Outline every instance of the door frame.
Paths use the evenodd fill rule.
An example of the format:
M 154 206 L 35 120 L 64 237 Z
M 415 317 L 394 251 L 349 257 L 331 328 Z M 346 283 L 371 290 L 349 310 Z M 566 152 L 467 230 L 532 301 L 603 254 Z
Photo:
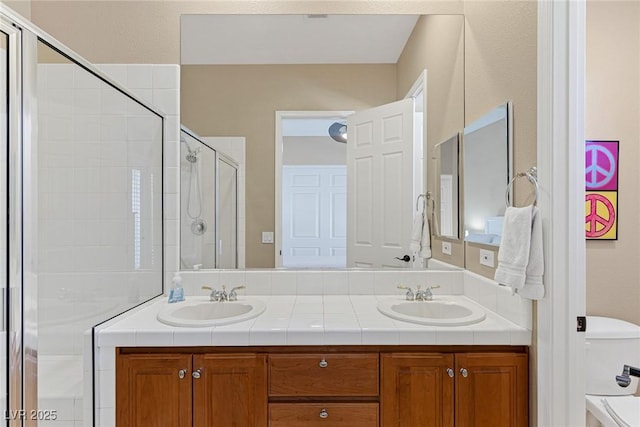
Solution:
M 545 271 L 544 278 L 546 296 L 536 304 L 536 327 L 531 376 L 538 379 L 536 385 L 532 380 L 532 395 L 536 395 L 535 406 L 530 413 L 536 415 L 537 426 L 585 426 L 585 334 L 576 331 L 576 316 L 585 316 L 586 272 L 586 250 L 584 230 L 584 128 L 586 33 L 586 2 L 538 0 L 537 61 L 537 146 L 539 191 L 538 204 L 543 222 Z
M 274 190 L 275 196 L 275 216 L 274 239 L 274 250 L 275 268 L 282 268 L 282 258 L 281 254 L 282 246 L 282 177 L 283 155 L 283 136 L 282 121 L 285 119 L 300 119 L 305 118 L 314 119 L 331 118 L 339 116 L 345 117 L 355 112 L 347 110 L 312 110 L 308 111 L 275 111 L 275 186 Z

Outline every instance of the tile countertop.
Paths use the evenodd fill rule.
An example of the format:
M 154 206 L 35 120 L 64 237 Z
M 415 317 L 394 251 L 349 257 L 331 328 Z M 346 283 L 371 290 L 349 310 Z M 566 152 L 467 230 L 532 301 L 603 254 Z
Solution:
M 156 319 L 158 312 L 167 305 L 167 297 L 160 297 L 117 319 L 99 331 L 97 343 L 99 347 L 245 346 L 314 345 L 531 345 L 531 331 L 520 326 L 483 307 L 487 317 L 481 322 L 466 326 L 427 326 L 391 319 L 378 311 L 377 304 L 380 299 L 397 298 L 402 301 L 398 295 L 356 295 L 282 296 L 256 297 L 266 302 L 267 308 L 261 315 L 248 321 L 222 326 L 199 328 L 174 327 L 163 324 Z M 467 297 L 458 295 L 453 298 L 478 306 L 479 305 Z

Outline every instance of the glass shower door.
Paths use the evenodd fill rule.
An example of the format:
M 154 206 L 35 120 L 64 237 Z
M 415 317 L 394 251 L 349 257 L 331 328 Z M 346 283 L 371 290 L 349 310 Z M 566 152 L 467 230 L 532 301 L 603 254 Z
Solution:
M 237 204 L 237 165 L 220 154 L 217 154 L 217 189 L 216 193 L 218 210 L 217 215 L 217 228 L 216 226 L 218 246 L 217 268 L 228 269 L 232 269 L 237 268 L 237 225 L 238 221 Z
M 8 34 L 0 32 L 0 136 L 0 220 L 2 224 L 7 224 L 7 197 L 8 183 L 7 179 L 8 173 L 7 169 L 8 161 L 8 105 L 9 101 L 8 84 L 8 65 L 9 61 L 8 44 Z M 8 231 L 6 226 L 1 226 L 0 231 L 0 251 L 1 255 L 0 270 L 0 328 L 1 337 L 0 344 L 0 357 L 2 364 L 0 370 L 0 402 L 5 426 L 8 421 L 8 394 L 7 389 L 9 368 L 8 359 L 8 303 L 7 299 L 8 277 L 7 267 L 8 251 Z

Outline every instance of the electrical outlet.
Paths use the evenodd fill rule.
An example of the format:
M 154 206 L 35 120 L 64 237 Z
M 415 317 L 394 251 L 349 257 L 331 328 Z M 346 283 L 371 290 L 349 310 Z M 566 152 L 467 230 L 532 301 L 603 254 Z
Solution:
M 265 244 L 273 244 L 274 242 L 274 233 L 272 232 L 262 232 L 262 243 Z
M 442 253 L 446 255 L 450 255 L 452 254 L 451 243 L 449 242 L 442 242 Z
M 493 268 L 494 266 L 494 252 L 490 250 L 488 250 L 480 249 L 480 256 L 479 260 L 480 264 L 489 267 Z

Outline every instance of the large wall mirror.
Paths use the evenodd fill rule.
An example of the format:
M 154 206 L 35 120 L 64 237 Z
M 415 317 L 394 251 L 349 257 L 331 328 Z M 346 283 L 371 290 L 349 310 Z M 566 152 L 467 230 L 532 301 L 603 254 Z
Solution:
M 412 123 L 410 132 L 417 142 L 412 161 L 395 154 L 384 157 L 367 172 L 373 179 L 367 184 L 358 177 L 357 188 L 387 195 L 383 217 L 396 219 L 381 228 L 373 215 L 370 223 L 363 215 L 350 222 L 337 217 L 336 212 L 353 202 L 354 191 L 337 190 L 339 197 L 325 197 L 332 209 L 324 209 L 321 198 L 297 185 L 315 185 L 323 180 L 316 177 L 299 177 L 290 182 L 296 192 L 309 192 L 298 205 L 312 216 L 292 225 L 308 237 L 319 235 L 328 227 L 337 234 L 355 233 L 354 227 L 384 229 L 383 242 L 391 249 L 375 267 L 411 268 L 415 264 L 394 259 L 408 253 L 416 195 L 434 189 L 436 172 L 430 158 L 435 145 L 464 128 L 464 15 L 183 15 L 181 19 L 181 122 L 204 137 L 246 137 L 246 229 L 237 234 L 245 243 L 247 268 L 276 267 L 280 248 L 277 228 L 283 222 L 277 217 L 278 191 L 275 177 L 286 174 L 275 161 L 278 112 L 354 112 L 368 111 L 413 97 L 411 122 L 382 116 L 384 145 L 400 133 L 398 123 Z M 302 120 L 295 125 L 307 125 L 306 129 L 283 129 L 283 145 L 299 144 L 291 152 L 324 145 L 327 156 L 311 155 L 307 166 L 325 170 L 338 168 L 335 158 L 327 159 L 329 152 L 346 145 L 331 138 L 328 129 L 316 133 L 310 120 L 305 124 Z M 346 146 L 366 143 L 365 120 L 348 129 Z M 408 178 L 388 174 L 388 170 L 404 171 L 404 164 L 411 164 L 414 175 L 406 190 L 397 184 Z M 453 203 L 449 208 L 451 221 L 446 224 L 454 236 L 456 228 L 456 207 Z M 350 162 L 361 158 L 342 155 L 348 171 Z M 302 248 L 306 257 L 322 251 L 311 248 Z M 332 120 L 346 123 L 350 118 L 329 116 Z M 329 212 L 332 218 L 320 218 L 319 211 Z M 322 266 L 320 261 L 295 267 Z M 338 174 L 326 182 L 343 182 Z M 416 86 L 425 69 L 427 80 Z M 270 232 L 276 232 L 275 243 L 269 240 Z M 389 177 L 375 182 L 379 176 Z
M 464 241 L 499 246 L 501 238 L 504 213 L 506 208 L 505 194 L 512 172 L 512 115 L 510 102 L 497 107 L 464 128 L 463 150 L 464 212 Z
M 460 212 L 459 205 L 460 200 L 459 187 L 459 152 L 460 136 L 457 132 L 456 134 L 435 146 L 432 159 L 435 170 L 434 201 L 435 205 L 434 207 L 433 234 L 437 236 L 457 240 L 459 237 Z

